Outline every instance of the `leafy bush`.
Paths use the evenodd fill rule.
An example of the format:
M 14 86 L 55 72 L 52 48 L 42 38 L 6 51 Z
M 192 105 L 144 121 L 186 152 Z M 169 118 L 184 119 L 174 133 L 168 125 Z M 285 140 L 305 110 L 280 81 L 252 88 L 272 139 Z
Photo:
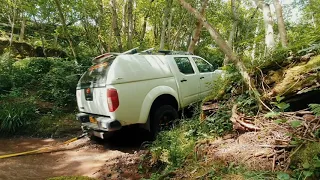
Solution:
M 77 68 L 72 61 L 58 61 L 57 63 L 56 61 L 50 71 L 46 74 L 45 74 L 40 83 L 42 88 L 41 89 L 38 94 L 43 99 L 49 101 L 54 102 L 58 105 L 63 106 L 70 104 L 68 105 L 75 105 L 75 95 L 76 91 L 75 91 L 79 76 L 77 73 Z
M 0 56 L 0 57 L 0 92 L 1 96 L 0 107 L 0 130 L 2 135 L 6 135 L 19 133 L 24 134 L 32 134 L 36 133 L 34 128 L 41 124 L 47 126 L 43 132 L 36 132 L 40 135 L 47 135 L 56 131 L 61 124 L 54 123 L 63 109 L 66 112 L 73 112 L 76 106 L 75 91 L 78 80 L 82 71 L 88 68 L 76 65 L 73 60 L 58 58 L 28 58 L 16 61 L 6 54 Z M 79 65 L 91 63 L 90 58 L 82 58 Z M 46 114 L 48 112 L 52 113 L 52 118 Z M 40 108 L 51 108 L 48 110 L 44 110 Z M 35 111 L 43 113 L 44 114 L 36 114 Z M 34 121 L 37 117 L 41 121 Z M 60 111 L 55 112 L 56 108 Z
M 4 99 L 0 105 L 0 134 L 4 135 L 13 134 L 14 134 L 20 131 L 24 128 L 29 125 L 36 119 L 37 115 L 35 112 L 36 110 L 35 104 L 30 100 L 25 101 L 7 102 Z
M 7 93 L 13 87 L 12 80 L 11 75 L 10 77 L 13 61 L 10 57 L 9 54 L 4 54 L 0 56 L 0 94 Z
M 320 177 L 320 144 L 317 142 L 312 142 L 308 143 L 302 148 L 293 155 L 292 159 L 291 168 L 294 169 L 295 174 L 292 174 L 296 177 L 302 177 L 305 179 L 309 178 L 314 179 L 319 179 Z
M 153 143 L 151 148 L 152 158 L 154 162 L 159 161 L 165 165 L 165 171 L 173 169 L 181 166 L 185 160 L 188 155 L 192 152 L 194 146 L 195 140 L 188 132 L 189 128 L 194 126 L 195 122 L 191 121 L 187 121 L 180 124 L 178 127 L 168 131 L 161 132 Z
M 223 67 L 224 72 L 223 76 L 220 77 L 213 82 L 214 84 L 213 88 L 209 96 L 204 99 L 203 102 L 220 100 L 224 100 L 229 99 L 231 95 L 236 95 L 240 93 L 239 90 L 243 90 L 243 80 L 241 75 L 237 69 L 232 65 L 228 65 Z

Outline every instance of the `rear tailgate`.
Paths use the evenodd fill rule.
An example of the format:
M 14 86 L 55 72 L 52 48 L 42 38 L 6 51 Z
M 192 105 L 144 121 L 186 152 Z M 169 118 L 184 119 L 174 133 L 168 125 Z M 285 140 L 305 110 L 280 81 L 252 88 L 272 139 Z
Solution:
M 113 62 L 116 57 L 110 58 L 107 62 L 103 62 L 92 66 L 84 74 L 79 81 L 77 88 L 77 100 L 79 111 L 82 112 L 100 115 L 107 116 L 111 116 L 108 108 L 107 93 L 107 84 L 106 84 L 108 72 Z
M 108 108 L 107 97 L 107 91 L 105 87 L 97 88 L 99 87 L 93 88 L 87 87 L 89 88 L 78 89 L 77 92 L 77 100 L 80 113 L 81 112 L 89 113 L 94 114 L 106 116 L 110 116 L 110 113 Z

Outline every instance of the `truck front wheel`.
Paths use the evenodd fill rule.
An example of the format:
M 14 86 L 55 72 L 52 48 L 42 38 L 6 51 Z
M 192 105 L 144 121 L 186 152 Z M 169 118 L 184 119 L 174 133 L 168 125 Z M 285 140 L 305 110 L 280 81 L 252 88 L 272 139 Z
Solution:
M 168 128 L 170 128 L 170 125 L 172 125 L 174 120 L 178 119 L 178 114 L 177 110 L 170 105 L 163 105 L 154 110 L 151 115 L 151 131 L 154 136 L 155 137 L 159 132 Z

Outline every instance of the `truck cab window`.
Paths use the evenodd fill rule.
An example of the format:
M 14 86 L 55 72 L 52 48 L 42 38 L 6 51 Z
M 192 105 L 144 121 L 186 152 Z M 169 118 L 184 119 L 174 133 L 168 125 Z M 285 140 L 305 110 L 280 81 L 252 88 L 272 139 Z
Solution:
M 215 69 L 211 66 L 213 65 L 211 65 L 202 59 L 201 58 L 193 57 L 193 59 L 195 62 L 198 69 L 200 73 L 213 72 L 214 70 Z
M 191 63 L 188 57 L 174 57 L 174 59 L 181 73 L 186 74 L 194 74 L 194 71 Z

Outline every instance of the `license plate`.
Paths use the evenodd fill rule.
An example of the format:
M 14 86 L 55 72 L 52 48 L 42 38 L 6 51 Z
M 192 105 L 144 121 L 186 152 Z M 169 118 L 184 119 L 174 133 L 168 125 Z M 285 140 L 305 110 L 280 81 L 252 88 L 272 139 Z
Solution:
M 97 122 L 96 118 L 92 117 L 89 117 L 90 122 L 93 123 L 97 123 Z

